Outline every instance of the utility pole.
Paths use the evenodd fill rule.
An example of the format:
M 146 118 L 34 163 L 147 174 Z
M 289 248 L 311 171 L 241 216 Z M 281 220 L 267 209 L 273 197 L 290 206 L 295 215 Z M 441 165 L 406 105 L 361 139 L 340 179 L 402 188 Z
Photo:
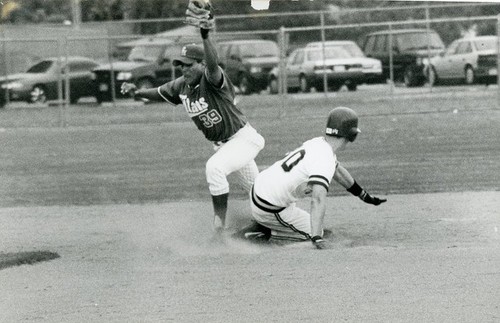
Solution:
M 81 0 L 69 0 L 71 1 L 72 9 L 72 20 L 73 28 L 78 29 L 80 28 L 81 22 Z

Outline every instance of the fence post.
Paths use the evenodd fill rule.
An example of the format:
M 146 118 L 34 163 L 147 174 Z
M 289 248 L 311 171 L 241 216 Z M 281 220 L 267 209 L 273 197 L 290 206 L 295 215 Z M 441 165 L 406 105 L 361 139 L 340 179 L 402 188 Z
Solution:
M 281 26 L 279 30 L 280 55 L 278 82 L 279 93 L 281 104 L 279 112 L 279 119 L 283 118 L 285 106 L 285 97 L 287 89 L 286 70 L 286 42 L 285 38 L 286 36 L 285 31 L 285 27 Z
M 62 126 L 65 127 L 67 126 L 67 113 L 69 105 L 70 99 L 70 81 L 69 54 L 69 41 L 67 35 L 65 38 L 65 46 L 66 44 L 65 53 L 64 78 L 64 91 L 65 95 L 64 100 L 63 118 L 63 122 Z
M 62 50 L 63 43 L 62 45 L 63 41 L 64 38 L 58 38 L 57 42 L 58 42 L 57 60 L 58 66 L 57 72 L 58 74 L 58 81 L 57 85 L 58 95 L 59 117 L 59 127 L 63 127 L 65 122 L 64 120 L 64 116 L 63 89 L 63 85 L 61 69 L 62 64 L 63 48 Z
M 389 28 L 389 65 L 390 85 L 390 92 L 392 96 L 394 93 L 394 81 L 393 62 L 393 42 L 392 25 L 390 22 L 388 26 Z
M 497 17 L 497 108 L 500 108 L 500 13 Z
M 324 96 L 328 98 L 328 80 L 326 70 L 326 58 L 325 43 L 326 39 L 325 34 L 325 23 L 324 12 L 321 12 L 320 16 L 321 28 L 322 49 L 323 67 L 323 84 Z
M 431 64 L 430 62 L 431 58 L 430 47 L 430 13 L 429 4 L 427 3 L 425 10 L 426 19 L 426 23 L 427 43 L 427 64 L 428 66 L 427 75 L 430 75 Z M 432 94 L 432 91 L 433 85 L 429 83 L 429 90 Z
M 3 42 L 2 40 L 3 47 L 2 45 L 3 57 L 3 62 L 5 74 L 6 82 L 7 83 L 9 82 L 8 77 L 8 67 L 7 58 L 8 60 L 6 45 L 7 47 L 7 41 L 5 40 L 5 36 L 2 28 L 2 36 Z M 8 105 L 10 101 L 10 89 L 7 88 L 5 92 L 5 105 Z
M 108 38 L 108 58 L 110 65 L 110 89 L 112 105 L 114 107 L 116 107 L 116 100 L 115 81 L 115 76 L 113 62 L 113 58 L 112 53 L 113 49 L 112 48 L 111 43 Z

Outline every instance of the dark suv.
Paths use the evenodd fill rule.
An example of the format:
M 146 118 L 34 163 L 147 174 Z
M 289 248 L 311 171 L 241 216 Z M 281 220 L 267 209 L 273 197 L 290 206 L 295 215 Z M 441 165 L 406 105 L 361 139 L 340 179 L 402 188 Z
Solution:
M 253 39 L 243 40 L 224 41 L 218 43 L 218 51 L 221 64 L 224 68 L 228 76 L 235 86 L 238 86 L 240 90 L 243 94 L 249 94 L 267 89 L 269 73 L 279 62 L 279 48 L 276 42 L 269 40 Z
M 437 55 L 444 51 L 445 47 L 439 35 L 433 30 L 429 30 L 429 35 L 426 29 L 404 29 L 400 30 L 388 30 L 371 33 L 366 36 L 362 48 L 366 56 L 375 58 L 381 60 L 383 71 L 383 79 L 390 79 L 390 36 L 392 35 L 393 72 L 395 81 L 404 81 L 406 86 L 420 86 L 424 84 L 426 80 L 426 76 L 424 70 L 424 63 L 427 58 Z
M 156 87 L 180 76 L 181 72 L 179 68 L 174 68 L 172 64 L 172 58 L 179 55 L 183 44 L 180 44 L 168 39 L 149 39 L 147 40 L 135 41 L 126 60 L 122 61 L 117 61 L 101 65 L 94 69 L 95 92 L 95 96 L 98 102 L 111 101 L 112 97 L 112 82 L 111 75 L 114 75 L 115 98 L 119 98 L 124 97 L 120 92 L 121 83 L 130 82 L 136 84 L 138 88 L 149 88 Z

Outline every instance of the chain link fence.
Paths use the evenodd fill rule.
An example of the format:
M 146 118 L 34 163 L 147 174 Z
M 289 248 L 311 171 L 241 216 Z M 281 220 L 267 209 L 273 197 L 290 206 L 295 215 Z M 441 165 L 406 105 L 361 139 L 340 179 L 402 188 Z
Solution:
M 55 79 L 51 79 L 51 91 L 42 101 L 28 106 L 47 107 L 47 99 L 50 112 L 30 112 L 34 117 L 26 119 L 25 124 L 2 124 L 2 126 L 29 126 L 42 124 L 48 126 L 68 126 L 67 114 L 72 104 L 78 102 L 77 106 L 97 108 L 100 112 L 100 117 L 108 123 L 121 123 L 121 118 L 106 111 L 107 106 L 130 101 L 121 99 L 118 86 L 131 74 L 122 68 L 122 61 L 142 44 L 155 42 L 158 50 L 147 65 L 153 65 L 155 81 L 151 81 L 143 86 L 157 86 L 160 81 L 167 80 L 179 75 L 167 60 L 177 53 L 181 44 L 201 41 L 197 30 L 189 26 L 172 29 L 162 33 L 163 28 L 182 25 L 182 19 L 173 18 L 142 21 L 131 21 L 107 23 L 105 28 L 94 23 L 81 26 L 90 28 L 92 33 L 45 32 L 52 37 L 7 37 L 4 32 L 0 41 L 1 54 L 0 69 L 3 75 L 0 98 L 1 106 L 12 110 L 24 111 L 25 105 L 21 103 L 15 93 L 21 73 L 37 62 L 47 57 L 55 57 L 59 67 Z M 374 9 L 336 12 L 320 12 L 285 14 L 264 14 L 251 18 L 246 26 L 254 29 L 234 31 L 233 20 L 244 19 L 240 16 L 217 16 L 217 26 L 214 36 L 217 43 L 232 39 L 247 39 L 256 38 L 275 41 L 279 46 L 279 61 L 277 65 L 279 97 L 281 102 L 280 116 L 284 115 L 289 98 L 286 71 L 289 54 L 309 42 L 324 42 L 332 40 L 352 40 L 362 47 L 365 39 L 352 35 L 366 35 L 385 30 L 390 31 L 388 41 L 392 49 L 394 31 L 402 29 L 425 29 L 429 34 L 424 50 L 428 52 L 421 64 L 427 64 L 435 54 L 430 45 L 431 32 L 457 26 L 480 26 L 481 32 L 485 31 L 498 37 L 500 33 L 500 16 L 493 15 L 470 17 L 455 16 L 444 18 L 431 18 L 431 10 L 445 9 L 449 6 L 423 7 L 391 8 L 395 15 L 398 10 L 413 10 L 412 19 L 401 21 L 379 21 Z M 73 102 L 71 92 L 77 82 L 69 61 L 72 56 L 84 56 L 96 62 L 98 72 L 94 73 L 90 70 L 81 73 L 88 78 L 88 83 L 81 83 L 83 87 L 91 87 L 92 94 Z M 277 24 L 290 19 L 290 15 L 311 15 L 307 26 L 285 27 L 269 30 L 259 30 L 259 21 L 272 19 Z M 404 91 L 397 77 L 393 50 L 389 52 L 389 65 L 387 81 L 381 84 L 384 91 L 393 96 Z M 336 95 L 329 84 L 328 69 L 324 68 L 321 86 L 315 88 L 328 99 Z M 179 108 L 174 108 L 169 116 L 158 110 L 157 117 L 161 115 L 160 122 L 183 119 Z M 352 23 L 352 14 L 369 15 L 374 20 L 366 23 Z M 29 96 L 22 101 L 34 101 L 33 96 L 39 81 L 30 81 Z M 426 83 L 418 93 L 432 93 L 434 85 Z M 496 71 L 500 65 L 500 47 L 497 37 Z M 450 43 L 449 34 L 440 34 L 446 44 Z M 109 82 L 106 86 L 99 82 L 99 77 L 108 78 Z M 132 33 L 145 31 L 160 32 L 144 35 Z M 134 116 L 133 109 L 119 111 Z M 500 92 L 499 88 L 497 109 L 500 105 Z M 137 113 L 132 122 L 141 119 Z M 10 109 L 10 107 L 22 107 L 19 109 Z M 170 51 L 165 49 L 172 46 Z M 47 92 L 47 88 L 40 87 Z

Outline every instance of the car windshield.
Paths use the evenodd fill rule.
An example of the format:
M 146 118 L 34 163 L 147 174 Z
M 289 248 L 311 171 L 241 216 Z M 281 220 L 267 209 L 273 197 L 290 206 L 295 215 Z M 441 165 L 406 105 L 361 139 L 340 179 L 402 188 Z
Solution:
M 418 33 L 406 33 L 398 35 L 399 49 L 402 51 L 408 50 L 427 49 L 427 46 L 432 49 L 444 49 L 444 45 L 442 41 L 439 36 L 435 33 L 430 33 L 428 38 L 426 32 L 420 32 Z
M 329 46 L 324 48 L 325 54 L 325 58 L 328 59 L 348 58 L 352 58 L 352 56 L 344 47 L 338 46 Z M 309 50 L 307 53 L 307 60 L 310 61 L 315 61 L 322 60 L 323 58 L 323 50 L 321 49 L 317 49 L 313 50 Z
M 494 50 L 497 49 L 497 39 L 495 38 L 491 38 L 493 39 L 483 39 L 474 41 L 475 44 L 478 51 L 490 50 Z
M 129 61 L 146 61 L 150 62 L 154 61 L 159 57 L 162 52 L 163 47 L 161 46 L 135 46 L 130 52 L 128 58 Z
M 52 66 L 54 63 L 54 61 L 50 61 L 48 60 L 46 61 L 42 61 L 34 65 L 27 70 L 27 73 L 44 73 L 48 71 Z
M 274 43 L 270 42 L 264 42 L 260 43 L 253 43 L 245 44 L 241 45 L 240 50 L 242 57 L 248 58 L 265 57 L 275 57 L 279 56 L 279 50 L 278 46 Z

